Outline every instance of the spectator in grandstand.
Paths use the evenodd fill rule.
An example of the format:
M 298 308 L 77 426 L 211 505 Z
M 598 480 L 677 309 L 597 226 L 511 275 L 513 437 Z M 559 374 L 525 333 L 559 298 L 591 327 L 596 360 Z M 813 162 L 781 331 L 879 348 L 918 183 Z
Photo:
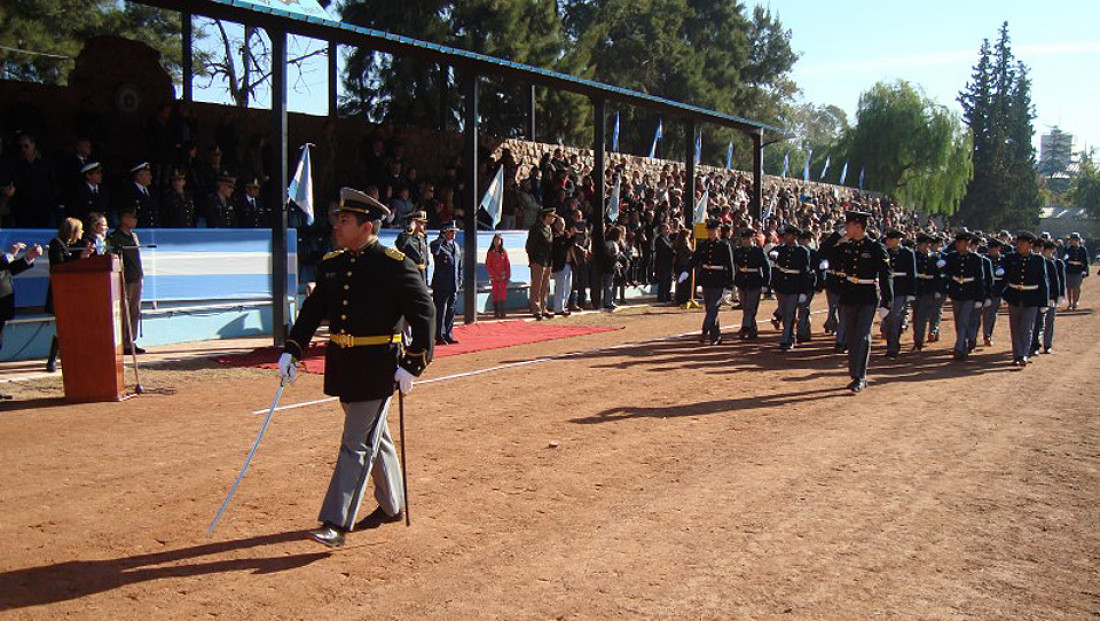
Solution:
M 569 299 L 573 291 L 572 283 L 575 241 L 572 228 L 566 229 L 565 220 L 559 216 L 554 219 L 552 224 L 551 275 L 554 283 L 553 311 L 556 315 L 567 316 L 571 313 L 569 307 Z
M 535 224 L 529 229 L 525 247 L 531 272 L 530 295 L 530 311 L 536 320 L 549 319 L 554 316 L 547 311 L 547 300 L 550 276 L 552 242 L 553 236 L 551 225 L 556 217 L 556 210 L 552 208 L 545 208 L 540 213 L 541 220 Z
M 165 194 L 163 202 L 164 222 L 165 227 L 180 228 L 189 228 L 195 226 L 195 204 L 188 186 L 187 176 L 183 171 L 175 170 L 171 177 L 171 186 Z

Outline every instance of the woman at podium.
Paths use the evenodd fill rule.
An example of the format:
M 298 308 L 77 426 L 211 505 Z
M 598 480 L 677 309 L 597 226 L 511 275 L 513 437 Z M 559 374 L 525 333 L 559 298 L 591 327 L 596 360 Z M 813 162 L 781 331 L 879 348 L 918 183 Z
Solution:
M 83 236 L 83 226 L 80 220 L 75 218 L 66 218 L 61 224 L 55 237 L 48 244 L 48 257 L 51 270 L 56 266 L 69 261 L 87 258 L 93 251 L 92 247 L 81 241 Z M 57 359 L 59 351 L 58 339 L 55 334 L 51 342 L 50 351 L 46 367 L 47 372 L 54 373 L 57 369 Z M 47 292 L 45 311 L 49 314 L 54 314 L 52 282 Z

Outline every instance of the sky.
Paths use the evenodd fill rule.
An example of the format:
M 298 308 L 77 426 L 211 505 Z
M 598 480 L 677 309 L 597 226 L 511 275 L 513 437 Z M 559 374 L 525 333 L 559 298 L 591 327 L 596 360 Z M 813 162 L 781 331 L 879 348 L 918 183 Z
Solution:
M 970 78 L 983 37 L 995 42 L 1001 22 L 1008 21 L 1013 53 L 1030 68 L 1036 132 L 1034 143 L 1038 150 L 1039 137 L 1055 125 L 1076 136 L 1078 149 L 1100 145 L 1100 0 L 1019 1 L 925 0 L 918 2 L 835 0 L 824 2 L 808 0 L 772 0 L 766 3 L 792 33 L 792 47 L 802 55 L 792 72 L 805 100 L 817 104 L 835 104 L 847 111 L 853 123 L 860 95 L 876 82 L 903 79 L 921 87 L 929 97 L 962 114 L 956 98 Z
M 771 0 L 766 3 L 792 33 L 792 46 L 801 56 L 792 73 L 804 100 L 817 104 L 834 104 L 847 111 L 853 123 L 860 95 L 878 81 L 903 79 L 921 87 L 929 97 L 962 114 L 956 98 L 969 79 L 983 38 L 996 39 L 1001 22 L 1008 20 L 1014 55 L 1030 67 L 1036 112 L 1034 144 L 1038 150 L 1039 136 L 1055 125 L 1077 137 L 1077 148 L 1100 147 L 1100 0 L 953 0 L 924 0 L 917 2 L 850 0 Z M 288 104 L 291 111 L 326 113 L 325 59 L 320 56 L 305 66 L 302 77 L 291 71 Z M 217 85 L 201 90 L 196 83 L 196 100 L 225 102 L 224 90 Z M 290 54 L 316 48 L 318 42 L 290 41 Z M 263 90 L 258 106 L 267 107 L 269 95 Z

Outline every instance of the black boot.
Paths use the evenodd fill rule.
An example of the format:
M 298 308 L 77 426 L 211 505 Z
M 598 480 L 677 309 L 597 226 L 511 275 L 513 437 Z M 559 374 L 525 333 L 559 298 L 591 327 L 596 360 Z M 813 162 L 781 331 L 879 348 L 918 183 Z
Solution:
M 46 371 L 50 373 L 55 373 L 57 370 L 57 360 L 59 352 L 59 345 L 57 337 L 54 336 L 51 342 L 50 351 L 46 367 Z

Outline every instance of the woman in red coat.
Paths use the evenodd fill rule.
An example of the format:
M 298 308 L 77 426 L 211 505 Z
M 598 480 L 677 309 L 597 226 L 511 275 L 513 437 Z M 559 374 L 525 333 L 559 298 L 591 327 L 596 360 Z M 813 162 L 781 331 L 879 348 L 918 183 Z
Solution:
M 507 288 L 511 275 L 509 258 L 503 243 L 503 238 L 501 234 L 497 234 L 493 237 L 490 247 L 487 252 L 485 265 L 490 278 L 492 291 L 492 300 L 495 318 L 505 318 L 505 305 L 507 293 Z

